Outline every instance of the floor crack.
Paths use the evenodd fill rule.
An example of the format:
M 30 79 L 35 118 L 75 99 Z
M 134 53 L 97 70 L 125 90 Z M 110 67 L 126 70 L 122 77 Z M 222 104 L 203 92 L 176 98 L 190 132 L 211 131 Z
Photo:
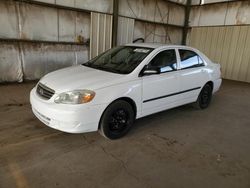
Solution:
M 96 143 L 96 147 L 97 146 L 108 156 L 119 162 L 122 166 L 122 167 L 128 175 L 132 177 L 138 182 L 145 184 L 145 183 L 141 181 L 139 177 L 138 177 L 134 174 L 130 172 L 130 171 L 127 167 L 125 162 L 113 154 L 107 151 L 102 145 L 98 144 L 98 146 Z M 83 137 L 84 139 L 87 144 L 92 145 L 94 144 L 92 143 L 84 136 Z M 144 187 L 149 187 L 151 188 L 151 186 L 147 185 Z
M 140 182 L 140 180 L 137 176 L 130 172 L 126 165 L 126 163 L 122 160 L 113 154 L 107 151 L 103 146 L 99 145 L 101 149 L 102 149 L 105 154 L 111 157 L 117 161 L 120 162 L 123 168 L 127 173 L 129 175 L 135 179 L 136 179 L 136 181 Z

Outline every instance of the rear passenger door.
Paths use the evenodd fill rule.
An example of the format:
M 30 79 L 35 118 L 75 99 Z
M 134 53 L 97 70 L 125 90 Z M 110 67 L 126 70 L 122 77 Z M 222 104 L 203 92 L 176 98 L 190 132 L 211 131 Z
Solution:
M 180 59 L 179 66 L 180 86 L 180 101 L 178 101 L 182 104 L 188 103 L 196 101 L 201 89 L 205 83 L 206 79 L 206 71 L 204 62 L 200 56 L 195 52 L 191 50 L 184 49 L 180 49 L 178 50 Z

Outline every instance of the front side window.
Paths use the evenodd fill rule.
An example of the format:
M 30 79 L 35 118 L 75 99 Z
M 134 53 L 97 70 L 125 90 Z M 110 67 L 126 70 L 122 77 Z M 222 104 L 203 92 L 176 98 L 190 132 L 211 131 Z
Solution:
M 152 59 L 148 66 L 150 67 L 148 68 L 158 68 L 160 69 L 160 73 L 168 72 L 177 70 L 177 62 L 175 50 L 174 49 L 172 50 L 166 50 L 159 53 Z
M 101 70 L 122 74 L 127 74 L 133 71 L 144 59 L 153 49 L 149 48 L 140 47 L 132 46 L 120 46 L 111 49 L 98 56 L 91 60 L 86 63 L 82 64 L 82 65 Z
M 202 59 L 201 59 L 199 55 L 198 56 L 195 52 L 188 50 L 179 50 L 180 57 L 181 61 L 180 64 L 180 68 L 183 69 L 197 67 L 204 65 L 204 63 Z

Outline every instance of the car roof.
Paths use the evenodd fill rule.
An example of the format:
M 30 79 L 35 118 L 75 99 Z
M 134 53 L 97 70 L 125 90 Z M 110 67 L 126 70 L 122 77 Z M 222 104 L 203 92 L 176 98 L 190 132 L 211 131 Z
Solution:
M 210 62 L 210 59 L 203 53 L 197 49 L 189 46 L 181 45 L 164 44 L 160 43 L 131 43 L 124 45 L 126 46 L 130 46 L 141 47 L 157 49 L 166 48 L 164 47 L 169 48 L 178 48 L 188 50 L 194 51 L 194 52 L 199 54 L 203 59 L 203 61 L 204 59 L 206 63 Z
M 177 48 L 192 48 L 187 46 L 181 45 L 175 45 L 169 44 L 153 43 L 130 43 L 125 45 L 126 46 L 132 46 L 141 47 L 152 48 L 156 49 L 157 48 L 164 47 L 175 48 L 179 47 Z

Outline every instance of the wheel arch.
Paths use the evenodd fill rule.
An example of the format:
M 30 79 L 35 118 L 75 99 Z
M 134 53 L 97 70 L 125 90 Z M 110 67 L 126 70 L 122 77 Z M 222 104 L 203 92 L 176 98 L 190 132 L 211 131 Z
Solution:
M 196 100 L 197 101 L 202 90 L 205 85 L 208 84 L 212 87 L 212 91 L 213 91 L 214 85 L 213 81 L 209 80 L 211 81 L 207 81 L 201 88 Z
M 134 116 L 136 116 L 133 118 L 136 118 L 137 112 L 137 107 L 135 101 L 129 97 L 121 97 L 119 98 L 118 98 L 114 100 L 106 107 L 102 113 L 101 117 L 100 117 L 98 125 L 98 130 L 100 127 L 100 123 L 103 116 L 103 115 L 110 105 L 117 101 L 122 100 L 127 102 L 131 105 L 134 112 Z
M 213 81 L 209 80 L 211 81 L 206 82 L 206 84 L 204 86 L 207 84 L 208 84 L 212 87 L 212 91 L 213 91 L 214 85 Z

